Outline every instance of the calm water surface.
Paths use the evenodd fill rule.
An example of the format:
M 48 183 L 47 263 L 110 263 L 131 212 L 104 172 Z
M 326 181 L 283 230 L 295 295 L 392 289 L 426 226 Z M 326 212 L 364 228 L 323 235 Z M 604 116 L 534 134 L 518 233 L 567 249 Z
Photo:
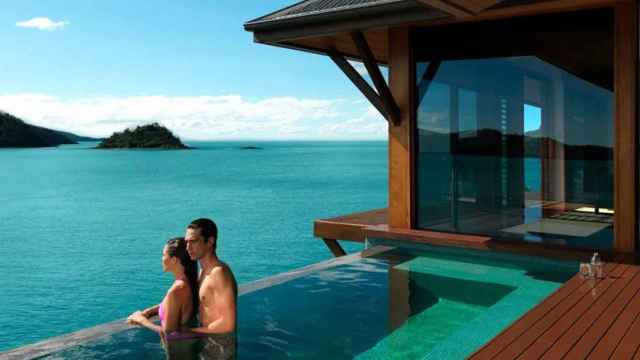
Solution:
M 127 316 L 134 310 L 160 300 L 172 279 L 161 272 L 160 257 L 163 244 L 169 237 L 182 235 L 190 219 L 205 216 L 214 218 L 220 227 L 219 253 L 233 268 L 240 284 L 329 258 L 330 254 L 323 244 L 312 236 L 312 220 L 387 206 L 387 142 L 276 142 L 260 143 L 218 142 L 214 143 L 190 143 L 198 149 L 187 151 L 166 151 L 92 150 L 91 143 L 47 149 L 0 150 L 0 270 L 2 274 L 0 300 L 0 351 Z M 263 150 L 240 150 L 242 145 L 259 145 Z M 348 250 L 359 250 L 353 244 Z

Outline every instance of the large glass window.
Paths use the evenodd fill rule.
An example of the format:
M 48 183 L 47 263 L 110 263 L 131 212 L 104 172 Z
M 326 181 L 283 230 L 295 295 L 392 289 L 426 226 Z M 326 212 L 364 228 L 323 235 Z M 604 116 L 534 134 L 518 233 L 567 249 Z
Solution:
M 613 243 L 613 122 L 612 15 L 608 10 L 547 17 L 544 21 L 534 18 L 519 21 L 415 31 L 413 42 L 416 49 L 417 121 L 416 175 L 417 227 L 424 229 L 460 233 L 489 235 L 497 239 L 521 240 L 573 247 L 610 249 Z M 540 31 L 541 22 L 549 26 Z

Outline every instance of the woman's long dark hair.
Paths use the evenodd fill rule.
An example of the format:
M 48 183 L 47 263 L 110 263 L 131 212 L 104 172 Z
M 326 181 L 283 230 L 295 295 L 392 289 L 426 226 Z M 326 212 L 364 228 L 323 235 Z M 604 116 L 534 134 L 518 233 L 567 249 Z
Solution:
M 170 257 L 177 257 L 184 268 L 186 276 L 192 291 L 193 314 L 194 318 L 198 311 L 199 299 L 197 262 L 191 259 L 186 248 L 186 240 L 182 237 L 169 239 L 166 245 L 168 254 Z

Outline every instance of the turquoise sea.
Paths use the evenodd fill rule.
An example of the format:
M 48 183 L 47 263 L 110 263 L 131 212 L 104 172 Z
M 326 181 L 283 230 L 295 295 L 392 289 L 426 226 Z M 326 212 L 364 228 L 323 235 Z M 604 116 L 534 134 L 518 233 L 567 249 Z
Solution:
M 233 268 L 239 282 L 244 283 L 332 257 L 323 243 L 312 235 L 312 220 L 387 206 L 387 142 L 236 142 L 188 143 L 198 149 L 186 151 L 94 150 L 91 143 L 47 149 L 0 149 L 0 288 L 0 351 L 127 316 L 131 312 L 160 300 L 172 279 L 161 272 L 160 258 L 163 245 L 168 238 L 183 235 L 185 227 L 192 219 L 205 216 L 214 218 L 220 227 L 219 253 Z M 259 145 L 263 150 L 241 150 L 244 145 Z M 347 250 L 358 251 L 359 245 L 349 245 Z

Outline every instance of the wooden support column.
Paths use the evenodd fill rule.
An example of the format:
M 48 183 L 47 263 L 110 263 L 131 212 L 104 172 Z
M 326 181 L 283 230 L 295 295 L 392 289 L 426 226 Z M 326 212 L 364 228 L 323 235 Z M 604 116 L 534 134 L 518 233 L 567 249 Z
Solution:
M 329 249 L 335 257 L 338 257 L 346 255 L 346 253 L 339 243 L 335 239 L 331 239 L 323 238 L 323 240 L 325 244 Z
M 389 47 L 388 61 L 389 71 L 389 87 L 400 111 L 400 122 L 398 126 L 389 126 L 388 163 L 388 174 L 389 178 L 388 191 L 388 222 L 390 227 L 405 229 L 411 229 L 414 225 L 414 190 L 413 181 L 414 177 L 413 162 L 413 140 L 415 91 L 414 86 L 415 72 L 411 57 L 410 31 L 408 27 L 390 28 L 388 41 Z
M 636 144 L 637 120 L 638 42 L 638 8 L 636 0 L 618 3 L 615 8 L 614 84 L 615 94 L 615 112 L 614 179 L 615 214 L 614 247 L 616 251 L 631 253 L 636 251 L 636 238 L 638 234 L 637 219 L 637 183 Z

